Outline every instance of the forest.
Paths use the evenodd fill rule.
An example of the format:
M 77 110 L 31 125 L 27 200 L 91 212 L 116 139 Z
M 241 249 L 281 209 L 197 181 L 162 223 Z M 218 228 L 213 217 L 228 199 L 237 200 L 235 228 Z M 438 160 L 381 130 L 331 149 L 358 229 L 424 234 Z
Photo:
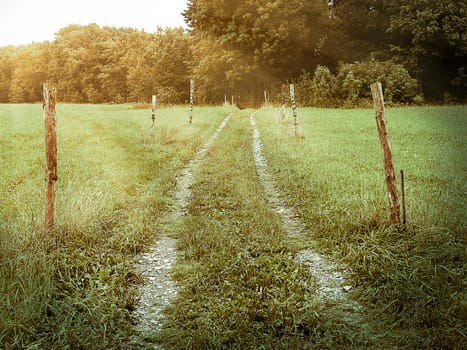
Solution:
M 81 25 L 71 24 L 59 30 L 53 41 L 0 48 L 0 103 L 31 103 L 42 101 L 41 81 L 53 81 L 58 85 L 59 101 L 77 103 L 101 103 L 148 102 L 154 93 L 160 103 L 171 105 L 186 103 L 189 97 L 189 79 L 195 79 L 197 103 L 220 104 L 226 96 L 233 96 L 239 105 L 254 106 L 263 103 L 265 90 L 273 103 L 285 99 L 284 84 L 292 82 L 297 83 L 298 101 L 301 105 L 318 106 L 357 106 L 370 94 L 368 85 L 375 80 L 382 81 L 389 101 L 396 103 L 462 103 L 466 102 L 467 68 L 467 6 L 465 1 L 455 0 L 337 0 L 328 2 L 323 0 L 189 0 L 184 15 L 188 28 L 155 28 L 154 34 L 130 28 L 102 27 L 96 24 Z

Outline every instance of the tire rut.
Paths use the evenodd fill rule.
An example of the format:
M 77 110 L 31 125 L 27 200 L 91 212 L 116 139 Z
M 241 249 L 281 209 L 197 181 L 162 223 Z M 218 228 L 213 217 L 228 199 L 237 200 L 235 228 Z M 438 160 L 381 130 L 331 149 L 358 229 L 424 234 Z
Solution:
M 141 254 L 137 260 L 138 261 L 136 269 L 145 282 L 139 286 L 140 296 L 137 307 L 133 314 L 137 322 L 135 329 L 138 333 L 143 334 L 149 332 L 153 333 L 161 331 L 164 319 L 163 311 L 168 307 L 177 295 L 178 287 L 171 277 L 171 271 L 176 262 L 177 254 L 176 244 L 177 240 L 167 235 L 168 230 L 164 228 L 171 224 L 185 214 L 187 205 L 191 196 L 191 186 L 193 182 L 194 176 L 200 164 L 204 158 L 208 150 L 216 140 L 219 134 L 231 118 L 232 114 L 229 114 L 221 123 L 214 133 L 204 146 L 196 153 L 194 157 L 183 170 L 181 175 L 176 178 L 176 190 L 173 196 L 175 200 L 173 207 L 161 220 L 161 228 L 162 234 L 158 241 L 153 245 L 147 253 Z
M 316 279 L 319 287 L 318 290 L 320 297 L 333 303 L 337 309 L 341 311 L 343 321 L 358 326 L 363 336 L 367 339 L 371 331 L 371 326 L 364 320 L 364 308 L 359 302 L 349 299 L 347 292 L 351 290 L 351 286 L 345 284 L 347 277 L 345 273 L 346 267 L 338 265 L 330 260 L 325 256 L 316 252 L 309 248 L 298 252 L 295 257 L 296 262 L 308 268 L 311 276 Z M 279 217 L 283 228 L 289 237 L 295 237 L 305 235 L 307 230 L 305 225 L 296 212 L 295 208 L 288 206 L 282 198 L 262 152 L 262 145 L 259 131 L 254 118 L 255 112 L 250 115 L 250 120 L 253 130 L 253 140 L 252 149 L 258 176 L 266 195 L 272 209 Z M 370 337 L 374 340 L 374 335 Z

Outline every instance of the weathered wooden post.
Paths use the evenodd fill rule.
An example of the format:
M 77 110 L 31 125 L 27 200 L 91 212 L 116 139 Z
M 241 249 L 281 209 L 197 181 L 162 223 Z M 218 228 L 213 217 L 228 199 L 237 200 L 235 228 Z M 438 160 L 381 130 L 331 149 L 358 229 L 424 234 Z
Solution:
M 383 152 L 385 173 L 386 182 L 389 199 L 391 214 L 392 223 L 401 224 L 400 213 L 400 208 L 398 200 L 395 174 L 393 165 L 391 149 L 390 147 L 385 115 L 384 100 L 381 83 L 378 82 L 371 85 L 371 88 L 375 111 L 375 115 L 379 137 Z
M 151 136 L 154 137 L 155 124 L 156 116 L 156 107 L 157 99 L 156 95 L 152 95 L 152 105 L 151 122 L 152 120 L 151 127 Z
M 55 111 L 57 90 L 53 84 L 43 83 L 43 99 L 45 134 L 45 167 L 46 194 L 45 217 L 45 229 L 51 229 L 54 224 L 55 194 L 55 183 L 58 179 L 57 172 L 57 150 L 56 127 L 56 109 Z
M 290 84 L 290 95 L 293 113 L 294 131 L 296 137 L 298 134 L 298 119 L 296 105 L 294 88 L 294 84 Z
M 193 113 L 193 109 L 194 87 L 194 80 L 192 79 L 190 79 L 190 107 L 189 120 L 189 124 L 192 124 Z

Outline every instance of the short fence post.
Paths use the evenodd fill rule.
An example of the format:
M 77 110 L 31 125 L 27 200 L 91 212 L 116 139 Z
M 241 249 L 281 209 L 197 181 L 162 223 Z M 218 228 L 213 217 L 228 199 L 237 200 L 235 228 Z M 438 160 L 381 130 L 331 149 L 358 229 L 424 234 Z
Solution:
M 156 116 L 156 107 L 157 99 L 156 95 L 152 95 L 152 105 L 151 122 L 152 120 L 150 131 L 151 129 L 151 136 L 154 137 L 155 124 Z
M 48 230 L 52 228 L 54 224 L 55 194 L 55 184 L 58 179 L 57 172 L 57 149 L 56 126 L 56 112 L 55 108 L 57 91 L 53 84 L 43 83 L 43 99 L 45 134 L 45 170 L 46 192 L 45 215 L 45 228 Z
M 189 120 L 189 124 L 192 124 L 193 115 L 193 111 L 194 87 L 194 80 L 192 79 L 190 79 L 190 107 Z
M 298 120 L 296 104 L 295 97 L 294 84 L 290 84 L 290 95 L 293 113 L 294 132 L 296 137 L 298 134 Z
M 378 82 L 371 85 L 371 89 L 374 103 L 375 115 L 379 137 L 383 152 L 385 173 L 386 182 L 389 199 L 391 214 L 392 223 L 401 224 L 400 213 L 400 208 L 398 200 L 395 174 L 393 165 L 391 149 L 390 147 L 386 123 L 383 92 L 381 83 Z

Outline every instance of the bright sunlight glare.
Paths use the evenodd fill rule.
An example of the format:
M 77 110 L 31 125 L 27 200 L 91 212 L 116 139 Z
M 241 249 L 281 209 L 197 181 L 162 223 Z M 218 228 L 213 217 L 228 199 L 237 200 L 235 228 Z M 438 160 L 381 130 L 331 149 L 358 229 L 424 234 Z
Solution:
M 58 30 L 70 24 L 79 24 L 84 25 L 95 23 L 100 26 L 128 27 L 155 33 L 157 27 L 186 27 L 182 14 L 187 5 L 187 0 L 134 0 L 126 2 L 111 0 L 40 0 L 0 0 L 0 46 L 29 44 L 33 42 L 52 41 Z

